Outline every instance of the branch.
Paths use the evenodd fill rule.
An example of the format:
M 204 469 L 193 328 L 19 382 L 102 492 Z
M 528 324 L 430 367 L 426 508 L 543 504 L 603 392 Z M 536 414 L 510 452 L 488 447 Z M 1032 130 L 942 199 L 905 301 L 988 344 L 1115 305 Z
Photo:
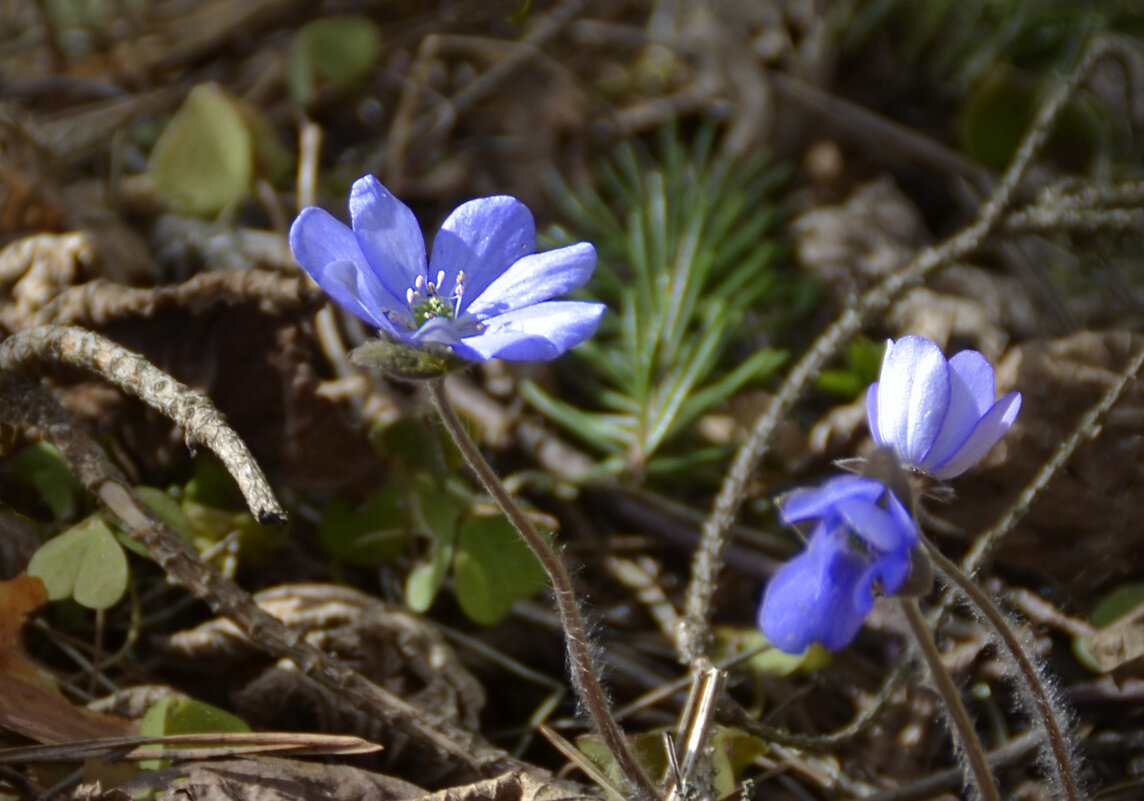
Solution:
M 275 497 L 262 471 L 244 443 L 206 396 L 177 381 L 139 356 L 95 333 L 74 327 L 44 326 L 19 332 L 0 343 L 0 374 L 7 385 L 11 380 L 30 379 L 39 375 L 45 363 L 73 365 L 91 370 L 168 417 L 183 429 L 189 448 L 199 443 L 216 454 L 236 481 L 251 511 L 261 524 L 284 523 L 286 514 Z

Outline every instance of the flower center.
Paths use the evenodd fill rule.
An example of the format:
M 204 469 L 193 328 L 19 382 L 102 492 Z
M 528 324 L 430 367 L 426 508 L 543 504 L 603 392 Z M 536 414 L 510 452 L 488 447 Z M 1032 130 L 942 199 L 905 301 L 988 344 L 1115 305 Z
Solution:
M 413 319 L 415 329 L 419 328 L 430 319 L 438 317 L 453 319 L 458 315 L 464 288 L 464 271 L 458 273 L 453 294 L 447 298 L 438 292 L 445 279 L 445 271 L 439 271 L 434 282 L 428 282 L 424 276 L 417 277 L 414 287 L 407 289 L 406 297 Z

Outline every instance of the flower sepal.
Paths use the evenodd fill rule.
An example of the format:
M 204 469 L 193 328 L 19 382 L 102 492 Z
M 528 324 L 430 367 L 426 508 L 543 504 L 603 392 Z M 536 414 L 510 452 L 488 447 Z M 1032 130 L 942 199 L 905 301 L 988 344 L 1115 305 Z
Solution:
M 416 347 L 400 342 L 383 338 L 369 341 L 352 350 L 348 355 L 349 361 L 360 368 L 378 370 L 391 378 L 410 382 L 432 380 L 467 366 L 471 363 L 461 358 L 450 348 L 444 345 L 428 343 Z

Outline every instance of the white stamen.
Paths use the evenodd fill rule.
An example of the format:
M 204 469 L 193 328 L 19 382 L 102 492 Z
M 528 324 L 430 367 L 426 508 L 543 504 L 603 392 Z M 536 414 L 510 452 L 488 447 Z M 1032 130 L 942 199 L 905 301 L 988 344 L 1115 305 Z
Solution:
M 407 288 L 406 294 L 407 304 L 412 307 L 416 294 L 412 288 Z
M 445 271 L 440 269 L 437 275 L 435 285 L 438 289 L 443 286 L 445 279 Z
M 423 294 L 426 293 L 427 287 L 427 282 L 425 276 L 419 275 L 415 281 L 415 287 L 418 292 Z
M 454 316 L 457 317 L 460 313 L 460 307 L 464 292 L 464 271 L 459 271 L 456 278 L 453 299 L 454 300 L 453 307 Z

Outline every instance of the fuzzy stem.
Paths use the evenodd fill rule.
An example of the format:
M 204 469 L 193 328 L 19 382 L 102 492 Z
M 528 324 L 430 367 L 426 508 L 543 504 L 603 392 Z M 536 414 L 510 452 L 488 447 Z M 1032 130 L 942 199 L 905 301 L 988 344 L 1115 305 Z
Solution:
M 642 801 L 660 801 L 662 796 L 639 766 L 629 750 L 623 733 L 611 712 L 610 705 L 599 681 L 590 652 L 587 632 L 576 598 L 572 581 L 558 553 L 538 531 L 509 493 L 470 437 L 447 398 L 442 380 L 429 381 L 429 393 L 442 421 L 470 467 L 526 544 L 536 556 L 547 574 L 553 589 L 555 603 L 565 636 L 574 688 L 593 721 L 595 728 L 610 750 L 634 797 Z
M 903 597 L 899 599 L 912 632 L 937 688 L 944 702 L 967 765 L 968 773 L 972 778 L 983 801 L 1002 801 L 988 764 L 987 756 L 962 700 L 958 689 L 942 661 L 929 629 L 915 599 Z
M 975 609 L 990 627 L 996 637 L 1003 645 L 1018 668 L 1033 708 L 1044 726 L 1047 741 L 1064 796 L 1069 801 L 1080 801 L 1081 796 L 1074 772 L 1072 754 L 1060 725 L 1064 716 L 1057 713 L 1031 660 L 1013 633 L 1003 614 L 988 595 L 957 566 L 936 548 L 927 542 L 927 551 L 943 579 L 963 592 Z

